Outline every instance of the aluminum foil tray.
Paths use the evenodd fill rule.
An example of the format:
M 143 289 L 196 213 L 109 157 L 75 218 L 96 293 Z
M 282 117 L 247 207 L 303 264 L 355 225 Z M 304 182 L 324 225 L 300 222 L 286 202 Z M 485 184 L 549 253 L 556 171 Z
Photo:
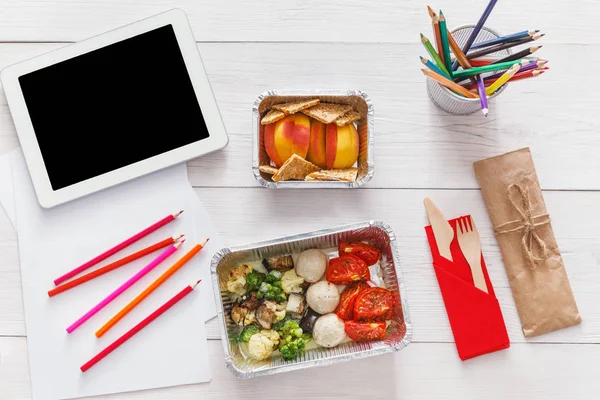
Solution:
M 211 264 L 211 273 L 217 307 L 217 312 L 227 368 L 237 377 L 244 379 L 307 368 L 326 365 L 398 351 L 410 343 L 412 335 L 412 327 L 407 305 L 395 235 L 389 225 L 379 221 L 367 221 L 303 234 L 299 234 L 235 247 L 224 248 L 214 254 Z M 384 286 L 392 292 L 396 300 L 392 320 L 387 330 L 386 338 L 380 341 L 364 342 L 347 342 L 330 349 L 320 347 L 304 351 L 297 359 L 287 361 L 275 356 L 263 361 L 255 361 L 246 357 L 240 349 L 240 345 L 232 339 L 239 329 L 229 318 L 230 311 L 234 304 L 229 292 L 224 289 L 229 272 L 239 264 L 259 260 L 266 257 L 298 253 L 310 248 L 330 249 L 337 248 L 339 241 L 366 241 L 377 247 L 382 253 L 379 278 Z

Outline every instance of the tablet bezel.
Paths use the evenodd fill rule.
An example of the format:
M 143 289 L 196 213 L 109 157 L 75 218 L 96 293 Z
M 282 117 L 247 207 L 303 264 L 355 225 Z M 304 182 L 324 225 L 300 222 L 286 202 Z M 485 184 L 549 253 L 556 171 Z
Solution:
M 190 26 L 185 13 L 179 9 L 174 9 L 67 46 L 5 68 L 0 75 L 7 100 L 38 199 L 42 207 L 49 208 L 158 170 L 223 148 L 229 141 Z M 19 77 L 34 71 L 158 28 L 170 24 L 172 25 L 179 46 L 209 133 L 209 137 L 175 149 L 57 190 L 53 190 L 42 156 L 19 82 Z

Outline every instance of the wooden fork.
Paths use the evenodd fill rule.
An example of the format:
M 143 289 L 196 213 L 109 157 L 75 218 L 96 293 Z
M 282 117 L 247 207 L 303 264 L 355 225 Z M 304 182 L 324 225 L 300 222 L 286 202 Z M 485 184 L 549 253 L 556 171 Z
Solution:
M 487 287 L 483 273 L 481 262 L 481 247 L 479 234 L 471 217 L 467 218 L 462 218 L 457 221 L 457 237 L 460 248 L 468 263 L 471 270 L 475 287 L 478 288 L 486 293 L 488 293 Z

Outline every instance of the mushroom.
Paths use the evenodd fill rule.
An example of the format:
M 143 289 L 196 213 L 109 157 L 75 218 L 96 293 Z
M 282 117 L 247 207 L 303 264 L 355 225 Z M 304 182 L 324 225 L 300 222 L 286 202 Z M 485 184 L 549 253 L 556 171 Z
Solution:
M 277 310 L 277 305 L 274 301 L 266 300 L 256 309 L 255 316 L 257 322 L 265 329 L 271 329 L 271 327 L 275 313 Z

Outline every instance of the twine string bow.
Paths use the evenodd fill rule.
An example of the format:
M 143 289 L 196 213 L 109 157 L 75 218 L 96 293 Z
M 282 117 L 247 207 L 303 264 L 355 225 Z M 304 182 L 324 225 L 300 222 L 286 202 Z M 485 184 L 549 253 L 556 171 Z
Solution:
M 546 259 L 549 253 L 548 249 L 545 243 L 536 232 L 537 227 L 546 225 L 550 223 L 550 218 L 548 213 L 533 216 L 533 207 L 530 200 L 528 189 L 518 184 L 511 184 L 507 189 L 508 199 L 521 218 L 498 225 L 494 229 L 495 234 L 507 234 L 515 232 L 523 232 L 521 243 L 523 253 L 526 257 L 532 269 L 536 269 L 537 263 Z M 537 255 L 534 251 L 534 241 L 540 250 Z

